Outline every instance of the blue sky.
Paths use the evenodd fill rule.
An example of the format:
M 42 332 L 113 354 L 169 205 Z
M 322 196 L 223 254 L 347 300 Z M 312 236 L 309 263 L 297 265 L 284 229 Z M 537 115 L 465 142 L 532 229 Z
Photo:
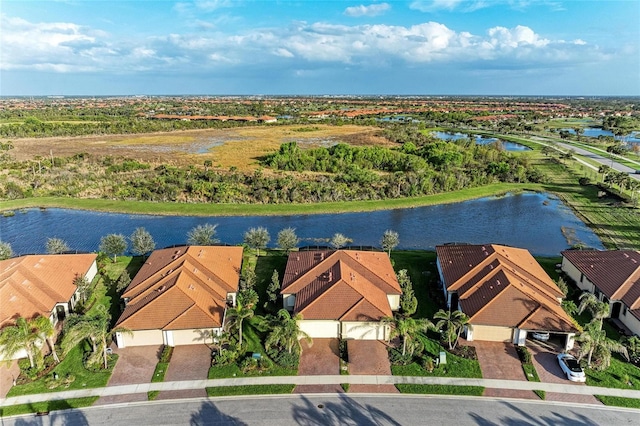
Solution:
M 275 95 L 304 94 L 546 95 L 640 95 L 640 0 L 557 0 L 316 1 L 186 0 L 179 1 L 79 0 L 2 0 L 0 7 L 0 95 L 271 94 Z

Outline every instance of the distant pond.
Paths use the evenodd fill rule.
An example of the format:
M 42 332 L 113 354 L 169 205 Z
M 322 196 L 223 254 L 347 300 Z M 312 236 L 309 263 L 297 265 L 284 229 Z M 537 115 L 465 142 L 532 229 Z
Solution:
M 128 237 L 138 227 L 145 227 L 153 236 L 158 248 L 185 243 L 188 231 L 199 224 L 217 224 L 217 236 L 221 242 L 234 245 L 242 242 L 244 232 L 251 227 L 265 226 L 271 234 L 270 247 L 274 247 L 277 233 L 283 228 L 293 227 L 302 240 L 301 245 L 323 244 L 322 240 L 339 232 L 353 239 L 353 245 L 377 246 L 384 231 L 391 228 L 400 234 L 400 249 L 433 249 L 436 245 L 451 242 L 463 242 L 479 244 L 496 243 L 526 248 L 535 254 L 552 256 L 577 243 L 596 248 L 604 248 L 596 235 L 555 197 L 549 194 L 525 193 L 521 194 L 485 198 L 450 204 L 414 208 L 355 213 L 278 216 L 221 216 L 217 217 L 163 216 L 119 214 L 53 208 L 19 210 L 13 217 L 0 217 L 0 240 L 10 243 L 16 254 L 44 252 L 47 238 L 56 237 L 64 239 L 74 251 L 97 251 L 101 237 L 110 233 L 120 233 Z
M 527 151 L 531 149 L 521 144 L 512 142 L 504 141 L 492 137 L 488 137 L 476 134 L 471 136 L 475 140 L 476 144 L 483 145 L 489 144 L 495 142 L 501 142 L 503 148 L 507 151 Z M 468 138 L 470 135 L 463 133 L 458 132 L 454 133 L 438 131 L 433 131 L 435 132 L 431 132 L 436 138 L 449 141 L 453 141 Z

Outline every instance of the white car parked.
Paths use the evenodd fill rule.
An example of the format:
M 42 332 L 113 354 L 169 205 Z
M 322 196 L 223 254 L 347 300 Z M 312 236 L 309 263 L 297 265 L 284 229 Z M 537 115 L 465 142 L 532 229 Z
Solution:
M 533 338 L 540 341 L 548 341 L 550 337 L 550 334 L 547 332 L 533 332 L 532 335 Z
M 586 382 L 586 376 L 583 370 L 580 366 L 576 358 L 569 354 L 563 353 L 559 353 L 557 357 L 558 362 L 563 372 L 567 377 L 568 380 L 576 382 Z

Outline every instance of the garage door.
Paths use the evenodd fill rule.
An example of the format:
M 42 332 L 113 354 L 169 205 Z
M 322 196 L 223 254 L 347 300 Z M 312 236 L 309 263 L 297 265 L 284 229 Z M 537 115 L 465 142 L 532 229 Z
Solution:
M 125 333 L 117 333 L 117 342 L 119 347 L 145 346 L 150 345 L 163 345 L 163 336 L 161 330 L 140 330 L 138 331 L 134 331 L 132 335 Z
M 345 339 L 368 340 L 386 340 L 385 331 L 385 326 L 375 322 L 367 323 L 369 322 L 342 322 L 342 338 Z
M 483 326 L 479 325 L 473 325 L 473 340 L 489 341 L 500 342 L 511 342 L 513 337 L 513 329 L 509 327 Z
M 338 321 L 325 321 L 317 320 L 319 321 L 309 320 L 303 320 L 299 322 L 300 329 L 306 333 L 313 338 L 339 338 L 340 324 Z

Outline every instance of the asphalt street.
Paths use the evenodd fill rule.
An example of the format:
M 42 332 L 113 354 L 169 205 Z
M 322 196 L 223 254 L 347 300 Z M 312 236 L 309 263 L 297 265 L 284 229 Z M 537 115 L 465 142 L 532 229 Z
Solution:
M 536 401 L 494 399 L 483 397 L 451 397 L 403 395 L 354 396 L 339 394 L 335 395 L 294 395 L 263 397 L 231 397 L 207 399 L 165 401 L 106 406 L 56 412 L 46 416 L 29 416 L 0 419 L 1 425 L 96 425 L 258 425 L 265 426 L 304 425 L 440 425 L 453 424 L 457 426 L 474 425 L 604 425 L 612 426 L 637 424 L 640 410 Z
M 606 165 L 616 170 L 616 171 L 628 173 L 630 177 L 640 181 L 640 174 L 636 174 L 635 171 L 640 168 L 640 164 L 637 169 L 632 168 L 614 161 L 603 153 L 603 155 L 599 155 L 576 146 L 571 145 L 563 143 L 557 143 L 557 146 L 561 147 L 562 149 L 575 151 L 577 155 L 578 154 L 591 159 L 603 165 Z

